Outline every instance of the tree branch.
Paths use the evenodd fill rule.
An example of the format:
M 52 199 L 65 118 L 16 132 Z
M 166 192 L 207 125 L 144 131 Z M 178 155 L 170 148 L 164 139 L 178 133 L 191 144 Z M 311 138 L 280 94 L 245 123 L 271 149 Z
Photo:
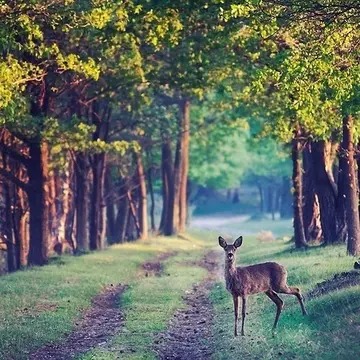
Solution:
M 17 178 L 14 174 L 9 171 L 4 169 L 5 168 L 0 167 L 0 175 L 12 182 L 16 185 L 21 188 L 25 191 L 27 191 L 29 187 L 30 186 L 26 183 Z
M 0 149 L 4 154 L 21 163 L 26 166 L 28 166 L 29 160 L 24 156 L 10 147 L 1 142 L 0 143 Z

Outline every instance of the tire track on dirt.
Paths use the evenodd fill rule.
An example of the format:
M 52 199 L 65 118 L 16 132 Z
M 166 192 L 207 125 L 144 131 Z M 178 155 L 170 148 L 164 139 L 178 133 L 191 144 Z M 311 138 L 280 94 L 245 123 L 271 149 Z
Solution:
M 201 262 L 188 264 L 194 266 L 202 266 L 208 270 L 208 276 L 200 284 L 196 285 L 184 296 L 185 308 L 177 311 L 170 322 L 167 330 L 156 337 L 154 349 L 160 360 L 180 360 L 184 359 L 201 360 L 209 360 L 213 351 L 209 345 L 212 335 L 212 322 L 214 314 L 213 308 L 209 298 L 209 294 L 214 284 L 216 277 L 217 265 L 215 252 L 209 252 Z
M 124 322 L 125 316 L 120 307 L 121 297 L 128 287 L 127 285 L 119 284 L 115 286 L 111 285 L 106 288 L 92 300 L 92 304 L 90 308 L 84 312 L 71 333 L 63 340 L 45 345 L 29 355 L 29 360 L 70 360 L 97 347 L 105 348 L 110 345 L 112 337 L 122 329 Z M 164 268 L 163 262 L 177 253 L 173 252 L 165 252 L 155 257 L 153 261 L 143 263 L 140 267 L 140 276 L 162 276 Z
M 108 287 L 93 299 L 91 307 L 85 312 L 77 323 L 74 329 L 63 341 L 56 343 L 51 343 L 37 350 L 29 356 L 29 360 L 66 360 L 71 359 L 94 348 L 105 344 L 121 327 L 124 320 L 124 316 L 119 306 L 120 298 L 128 286 L 119 284 L 115 286 L 112 285 Z

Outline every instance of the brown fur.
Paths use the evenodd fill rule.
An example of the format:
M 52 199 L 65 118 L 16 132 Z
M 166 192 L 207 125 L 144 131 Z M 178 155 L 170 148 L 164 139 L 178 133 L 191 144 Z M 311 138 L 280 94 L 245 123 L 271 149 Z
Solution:
M 225 250 L 225 278 L 227 290 L 233 295 L 235 319 L 235 324 L 234 333 L 237 337 L 237 325 L 238 317 L 239 297 L 242 297 L 242 322 L 241 335 L 244 335 L 244 324 L 246 312 L 246 299 L 247 295 L 263 292 L 277 305 L 277 311 L 273 328 L 275 330 L 283 306 L 283 302 L 277 293 L 291 294 L 297 297 L 303 313 L 305 316 L 306 312 L 302 297 L 299 289 L 294 287 L 287 286 L 287 271 L 283 266 L 275 262 L 267 262 L 244 267 L 236 267 L 236 249 L 242 245 L 242 237 L 239 237 L 232 245 L 228 245 L 222 237 L 219 237 L 219 245 Z

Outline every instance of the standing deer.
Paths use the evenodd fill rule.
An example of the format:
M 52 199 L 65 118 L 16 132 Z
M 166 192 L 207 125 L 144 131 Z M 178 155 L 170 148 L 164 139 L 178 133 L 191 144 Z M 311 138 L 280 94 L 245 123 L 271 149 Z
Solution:
M 268 262 L 242 267 L 236 267 L 236 251 L 242 244 L 242 236 L 236 239 L 232 245 L 228 245 L 223 238 L 219 236 L 219 244 L 225 251 L 225 277 L 227 290 L 232 294 L 233 298 L 235 318 L 234 336 L 238 336 L 237 329 L 239 302 L 239 297 L 242 297 L 242 316 L 241 335 L 244 335 L 244 324 L 246 312 L 246 298 L 248 295 L 263 292 L 276 304 L 277 308 L 273 330 L 275 331 L 280 314 L 283 307 L 283 302 L 277 293 L 291 294 L 297 297 L 302 310 L 303 315 L 307 314 L 303 301 L 303 299 L 299 289 L 295 287 L 291 287 L 287 285 L 287 270 L 281 265 L 274 262 Z

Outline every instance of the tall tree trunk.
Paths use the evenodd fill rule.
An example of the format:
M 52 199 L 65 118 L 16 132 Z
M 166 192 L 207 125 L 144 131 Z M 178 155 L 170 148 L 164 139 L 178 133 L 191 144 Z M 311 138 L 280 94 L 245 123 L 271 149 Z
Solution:
M 49 230 L 50 236 L 49 243 L 51 251 L 54 246 L 59 240 L 59 215 L 57 211 L 57 207 L 56 204 L 57 200 L 56 191 L 56 176 L 54 171 L 50 171 L 48 177 L 49 199 L 49 204 L 48 208 L 49 212 Z
M 16 253 L 13 232 L 13 220 L 12 216 L 13 210 L 13 205 L 11 200 L 10 185 L 8 181 L 3 181 L 3 188 L 5 200 L 5 232 L 6 238 L 7 260 L 7 271 L 12 272 L 17 270 Z
M 78 153 L 74 165 L 76 181 L 76 194 L 75 198 L 76 200 L 75 204 L 76 210 L 76 250 L 81 252 L 85 252 L 89 250 L 89 234 L 88 230 L 89 220 L 89 199 L 90 195 L 89 182 L 89 173 L 90 169 L 88 160 L 87 156 L 83 153 Z
M 315 203 L 315 190 L 314 175 L 312 155 L 312 142 L 308 141 L 303 150 L 303 211 L 304 225 L 305 237 L 307 242 L 312 240 L 313 230 L 313 226 L 316 222 L 315 223 L 315 218 L 317 215 Z
M 147 176 L 149 188 L 150 200 L 150 215 L 151 231 L 154 232 L 156 231 L 155 218 L 155 204 L 154 193 L 153 184 L 152 173 L 152 169 L 150 166 L 147 172 Z
M 182 146 L 181 155 L 181 163 L 180 184 L 180 188 L 179 195 L 180 199 L 179 204 L 179 231 L 184 233 L 186 226 L 188 206 L 188 195 L 187 186 L 188 182 L 189 162 L 189 156 L 190 134 L 190 100 L 185 100 L 180 104 L 182 117 L 181 136 L 181 148 Z
M 48 245 L 49 237 L 48 214 L 48 148 L 46 142 L 32 142 L 29 146 L 29 154 L 30 154 L 28 170 L 29 183 L 28 194 L 28 198 L 30 214 L 30 244 L 28 261 L 29 265 L 44 265 L 48 259 Z
M 119 200 L 117 210 L 117 214 L 115 224 L 115 231 L 114 238 L 115 242 L 120 243 L 124 242 L 126 239 L 126 231 L 128 226 L 129 218 L 129 214 L 130 208 L 127 194 L 128 190 L 127 179 L 122 179 L 122 183 L 119 192 Z
M 354 124 L 353 117 L 349 115 L 343 118 L 343 143 L 342 141 L 343 155 L 345 157 L 344 172 L 346 177 L 345 186 L 346 204 L 345 202 L 346 212 L 346 218 L 348 233 L 348 238 L 347 251 L 349 255 L 356 256 L 360 254 L 360 232 L 359 209 L 358 185 L 356 181 L 354 153 L 354 137 L 353 139 Z
M 294 192 L 293 194 L 294 198 L 293 202 L 294 210 L 294 227 L 295 247 L 300 248 L 306 246 L 306 241 L 304 228 L 303 213 L 303 205 L 302 182 L 302 162 L 301 158 L 302 152 L 302 146 L 300 141 L 297 137 L 301 134 L 299 129 L 295 138 L 292 143 L 292 151 L 293 173 L 293 182 Z
M 92 165 L 91 167 L 92 171 L 93 184 L 91 194 L 90 226 L 90 249 L 93 250 L 101 249 L 103 245 L 104 241 L 103 234 L 104 236 L 103 221 L 103 194 L 104 190 L 105 170 L 105 161 L 106 157 L 104 153 L 100 154 L 96 154 L 93 156 Z
M 141 154 L 137 153 L 135 155 L 136 159 L 137 169 L 137 178 L 139 186 L 138 190 L 139 206 L 138 212 L 139 216 L 140 236 L 141 240 L 147 239 L 148 235 L 148 225 L 147 202 L 147 198 L 146 181 L 142 158 Z
M 171 146 L 169 141 L 165 141 L 162 146 L 162 160 L 161 164 L 162 176 L 162 181 L 163 203 L 162 214 L 160 226 L 160 229 L 163 234 L 167 236 L 173 235 L 174 231 L 173 221 L 174 215 L 174 184 L 172 156 L 171 150 Z
M 173 230 L 172 234 L 176 234 L 179 232 L 180 220 L 180 187 L 181 173 L 182 151 L 181 135 L 180 133 L 176 146 L 174 163 L 173 172 L 173 183 L 174 191 L 173 189 L 174 194 L 173 201 L 168 204 L 172 208 L 173 216 L 172 220 L 173 224 Z
M 106 215 L 107 223 L 106 232 L 106 236 L 108 243 L 112 244 L 116 241 L 115 238 L 116 229 L 115 228 L 116 216 L 115 212 L 114 191 L 114 186 L 111 174 L 111 168 L 107 167 L 105 179 L 105 193 Z
M 339 242 L 345 243 L 348 238 L 348 234 L 346 218 L 346 195 L 345 191 L 347 179 L 347 163 L 346 165 L 347 160 L 345 156 L 343 156 L 342 152 L 340 147 L 339 155 L 339 159 L 337 173 L 337 182 L 338 192 L 336 200 L 336 207 L 337 229 L 337 238 Z
M 321 225 L 323 234 L 324 244 L 330 244 L 336 242 L 337 231 L 336 216 L 335 205 L 336 193 L 334 192 L 334 188 L 328 174 L 327 167 L 327 161 L 326 145 L 325 141 L 317 141 L 312 144 L 312 152 L 314 175 L 315 189 L 319 200 Z

